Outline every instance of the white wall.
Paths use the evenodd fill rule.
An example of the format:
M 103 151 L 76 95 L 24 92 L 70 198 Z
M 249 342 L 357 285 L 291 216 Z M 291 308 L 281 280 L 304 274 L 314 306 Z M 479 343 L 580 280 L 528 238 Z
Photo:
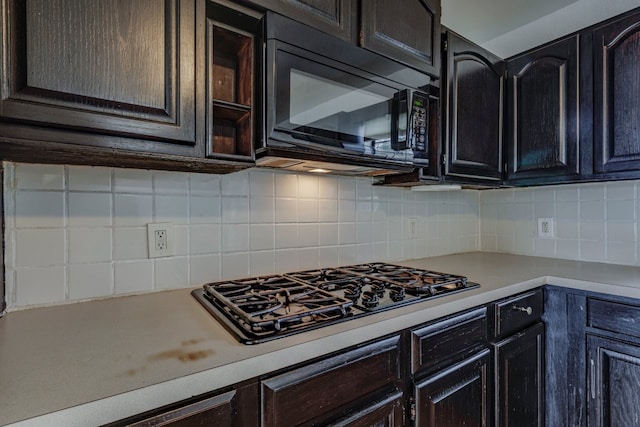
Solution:
M 552 13 L 488 41 L 481 43 L 481 46 L 503 58 L 509 57 L 556 39 L 635 8 L 640 7 L 640 0 L 578 0 L 573 3 Z
M 22 307 L 202 285 L 209 281 L 371 261 L 395 261 L 427 256 L 479 250 L 479 193 L 475 191 L 420 193 L 402 189 L 371 186 L 371 179 L 305 175 L 258 169 L 220 176 L 216 175 L 110 168 L 5 163 L 5 254 L 7 301 L 9 310 Z M 175 223 L 175 257 L 151 260 L 147 258 L 146 223 L 167 221 Z M 418 219 L 418 239 L 408 239 L 407 223 L 410 216 Z

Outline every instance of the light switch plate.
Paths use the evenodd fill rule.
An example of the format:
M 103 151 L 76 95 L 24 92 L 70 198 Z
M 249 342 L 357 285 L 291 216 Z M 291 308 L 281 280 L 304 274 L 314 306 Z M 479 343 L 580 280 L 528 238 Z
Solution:
M 149 258 L 169 257 L 174 255 L 174 250 L 173 246 L 174 236 L 173 223 L 169 222 L 164 223 L 151 223 L 147 224 L 148 238 L 148 248 Z

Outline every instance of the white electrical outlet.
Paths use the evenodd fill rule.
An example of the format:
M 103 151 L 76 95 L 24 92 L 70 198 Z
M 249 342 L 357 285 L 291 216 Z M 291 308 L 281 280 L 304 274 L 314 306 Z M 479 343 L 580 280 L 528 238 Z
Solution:
M 538 237 L 549 238 L 554 237 L 554 222 L 553 218 L 538 218 L 538 234 L 537 232 Z
M 408 236 L 406 236 L 410 239 L 416 239 L 418 236 L 418 219 L 415 217 L 410 217 L 408 220 L 407 224 L 408 230 Z
M 148 238 L 148 244 L 149 258 L 169 257 L 174 255 L 173 242 L 174 238 L 173 223 L 168 222 L 166 223 L 151 223 L 147 224 Z

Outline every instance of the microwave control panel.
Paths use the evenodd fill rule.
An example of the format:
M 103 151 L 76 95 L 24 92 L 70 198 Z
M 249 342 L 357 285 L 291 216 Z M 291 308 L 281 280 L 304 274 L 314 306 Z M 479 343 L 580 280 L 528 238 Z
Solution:
M 428 99 L 426 95 L 414 92 L 412 102 L 412 119 L 411 128 L 412 146 L 415 157 L 420 158 L 426 156 L 428 149 L 428 144 L 427 123 L 428 119 L 427 115 Z

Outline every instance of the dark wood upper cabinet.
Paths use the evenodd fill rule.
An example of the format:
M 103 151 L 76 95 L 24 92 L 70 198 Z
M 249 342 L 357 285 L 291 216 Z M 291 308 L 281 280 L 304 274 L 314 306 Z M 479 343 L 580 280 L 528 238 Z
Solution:
M 593 37 L 594 119 L 594 151 L 593 166 L 595 175 L 625 172 L 635 172 L 635 177 L 640 169 L 640 13 L 637 12 L 593 30 Z
M 46 126 L 154 141 L 146 144 L 129 140 L 122 145 L 129 149 L 187 155 L 203 155 L 202 135 L 196 127 L 198 104 L 203 97 L 197 78 L 199 65 L 196 42 L 196 2 L 182 2 L 175 0 L 95 1 L 90 4 L 83 0 L 4 0 L 3 55 L 6 73 L 2 76 L 0 113 L 3 118 L 24 123 L 35 123 Z M 104 144 L 117 145 L 116 141 L 103 142 L 86 140 L 84 144 Z
M 259 133 L 259 126 L 256 119 L 259 117 L 260 91 L 255 89 L 260 86 L 260 74 L 257 70 L 262 70 L 262 22 L 258 16 L 251 16 L 215 3 L 208 2 L 206 22 L 206 101 L 206 153 L 207 157 L 252 161 L 254 140 Z
M 358 24 L 357 20 L 358 0 L 250 0 L 250 3 L 257 5 L 276 12 L 335 36 L 354 44 L 356 43 L 357 31 Z
M 444 44 L 446 57 L 443 81 L 443 95 L 444 99 L 443 128 L 445 140 L 445 175 L 465 179 L 492 181 L 497 185 L 501 182 L 503 167 L 502 153 L 504 128 L 503 123 L 504 103 L 505 63 L 487 51 L 451 32 L 447 32 Z
M 440 0 L 368 0 L 362 2 L 361 34 L 360 41 L 361 46 L 404 63 L 409 66 L 435 76 L 440 76 L 440 17 L 441 13 Z
M 537 178 L 542 178 L 544 182 L 578 177 L 580 172 L 579 161 L 579 128 L 580 124 L 579 107 L 579 63 L 579 36 L 573 36 L 510 60 L 508 64 L 508 172 L 508 182 L 515 182 Z

